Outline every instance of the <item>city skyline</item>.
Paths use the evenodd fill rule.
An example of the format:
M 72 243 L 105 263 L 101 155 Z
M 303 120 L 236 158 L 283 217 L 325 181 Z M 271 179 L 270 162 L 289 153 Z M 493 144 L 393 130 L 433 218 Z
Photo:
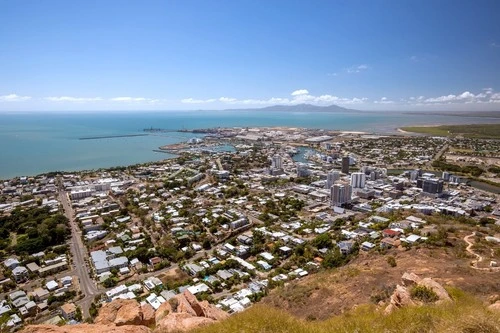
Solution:
M 44 2 L 2 3 L 0 13 L 2 23 L 0 35 L 0 111 L 143 110 L 207 110 L 257 108 L 273 105 L 295 105 L 304 103 L 324 106 L 333 104 L 358 110 L 489 111 L 500 110 L 500 27 L 493 14 L 500 9 L 500 3 L 487 0 L 473 3 L 456 3 L 452 1 L 406 3 L 392 2 L 317 2 L 313 6 L 304 1 L 248 2 L 221 1 L 215 4 L 198 1 L 174 2 L 149 2 L 147 7 L 138 3 L 113 1 L 85 5 L 56 1 Z

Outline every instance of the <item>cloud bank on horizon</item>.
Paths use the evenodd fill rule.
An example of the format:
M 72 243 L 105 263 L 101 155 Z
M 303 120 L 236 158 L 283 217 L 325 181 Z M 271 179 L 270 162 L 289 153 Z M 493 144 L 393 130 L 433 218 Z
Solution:
M 108 98 L 94 97 L 53 96 L 36 98 L 14 94 L 0 96 L 0 106 L 17 104 L 38 99 L 40 103 L 48 102 L 47 106 L 68 106 L 69 104 L 82 106 L 82 111 L 92 105 L 98 107 L 102 105 L 120 107 L 126 106 L 138 108 L 165 110 L 172 109 L 172 106 L 186 105 L 183 109 L 201 108 L 212 109 L 219 109 L 263 107 L 275 105 L 289 105 L 308 104 L 318 106 L 336 105 L 351 108 L 371 109 L 375 106 L 384 105 L 383 109 L 387 109 L 404 110 L 410 107 L 416 107 L 424 110 L 429 107 L 439 107 L 447 106 L 449 110 L 454 110 L 456 106 L 467 106 L 467 110 L 473 110 L 475 106 L 491 106 L 495 110 L 500 110 L 500 92 L 496 92 L 491 88 L 483 88 L 481 92 L 475 94 L 468 91 L 456 94 L 451 94 L 433 97 L 414 96 L 392 100 L 386 97 L 381 97 L 377 99 L 372 99 L 365 97 L 341 97 L 329 94 L 313 95 L 306 89 L 293 90 L 288 97 L 273 97 L 266 99 L 241 99 L 229 97 L 224 97 L 201 99 L 191 97 L 178 100 L 159 98 L 131 97 L 125 96 Z
M 496 13 L 500 13 L 500 2 L 496 0 L 463 1 L 449 0 L 423 0 L 415 2 L 357 1 L 322 1 L 318 2 L 277 0 L 269 2 L 249 1 L 167 1 L 153 0 L 146 3 L 111 0 L 92 3 L 57 0 L 46 2 L 28 0 L 28 2 L 8 1 L 0 4 L 0 111 L 143 110 L 172 110 L 254 108 L 276 105 L 310 104 L 324 106 L 333 104 L 360 110 L 500 110 L 500 27 Z

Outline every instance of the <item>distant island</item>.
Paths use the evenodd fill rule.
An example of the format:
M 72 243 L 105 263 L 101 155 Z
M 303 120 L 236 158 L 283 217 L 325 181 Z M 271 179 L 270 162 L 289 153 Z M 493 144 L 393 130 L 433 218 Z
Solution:
M 290 105 L 275 105 L 261 108 L 257 108 L 239 109 L 238 110 L 256 111 L 285 112 L 367 112 L 364 111 L 346 108 L 338 106 L 333 104 L 328 106 L 320 106 L 308 104 L 302 103 L 304 104 Z M 235 109 L 227 109 L 224 111 L 231 111 Z

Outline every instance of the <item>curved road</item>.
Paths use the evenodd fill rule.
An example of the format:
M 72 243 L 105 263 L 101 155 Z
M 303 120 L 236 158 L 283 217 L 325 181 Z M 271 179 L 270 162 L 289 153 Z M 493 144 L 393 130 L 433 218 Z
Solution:
M 472 232 L 471 234 L 464 237 L 463 239 L 468 245 L 466 249 L 467 252 L 470 253 L 476 257 L 477 259 L 472 261 L 471 264 L 471 268 L 478 270 L 485 271 L 492 271 L 490 272 L 500 271 L 500 267 L 486 267 L 482 268 L 478 267 L 478 263 L 483 261 L 484 258 L 480 255 L 476 253 L 472 250 L 474 243 L 469 240 L 470 238 L 475 236 L 477 232 Z

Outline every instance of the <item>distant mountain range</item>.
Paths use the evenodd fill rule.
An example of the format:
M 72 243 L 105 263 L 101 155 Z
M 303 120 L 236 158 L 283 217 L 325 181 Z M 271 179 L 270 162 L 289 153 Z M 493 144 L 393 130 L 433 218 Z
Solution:
M 296 105 L 277 105 L 260 108 L 250 108 L 244 110 L 261 111 L 271 111 L 275 112 L 275 111 L 298 112 L 347 112 L 345 111 L 354 112 L 361 112 L 358 110 L 350 109 L 342 107 L 336 105 L 324 106 L 319 106 L 308 104 L 298 104 Z

